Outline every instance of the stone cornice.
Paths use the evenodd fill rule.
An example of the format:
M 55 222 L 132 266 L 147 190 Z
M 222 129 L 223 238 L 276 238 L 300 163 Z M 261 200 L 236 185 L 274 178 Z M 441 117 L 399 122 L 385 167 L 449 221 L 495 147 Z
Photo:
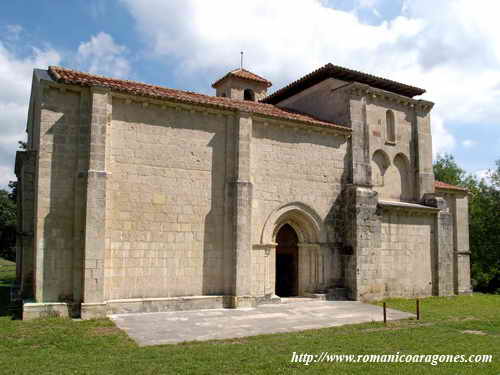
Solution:
M 442 210 L 439 208 L 426 206 L 424 205 L 413 203 L 379 200 L 378 205 L 379 208 L 385 211 L 393 211 L 404 212 L 410 214 L 416 214 L 433 215 L 438 213 Z
M 421 99 L 415 99 L 411 98 L 388 91 L 372 87 L 368 85 L 357 82 L 352 82 L 352 83 L 338 88 L 338 90 L 346 90 L 351 95 L 360 96 L 364 96 L 372 100 L 381 100 L 394 103 L 419 110 L 429 112 L 433 107 L 435 103 Z
M 287 128 L 291 130 L 303 130 L 309 132 L 316 132 L 322 134 L 334 134 L 343 136 L 347 138 L 347 139 L 351 137 L 351 132 L 352 132 L 350 128 L 343 129 L 339 129 L 334 127 L 318 126 L 298 121 L 290 120 L 278 119 L 271 117 L 267 117 L 265 116 L 252 114 L 252 118 L 261 122 L 265 126 L 275 125 L 281 128 Z

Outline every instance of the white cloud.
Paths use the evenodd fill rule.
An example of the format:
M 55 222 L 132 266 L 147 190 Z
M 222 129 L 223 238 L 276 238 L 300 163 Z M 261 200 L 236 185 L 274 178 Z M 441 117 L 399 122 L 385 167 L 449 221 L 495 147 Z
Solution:
M 0 127 L 2 131 L 0 135 L 0 188 L 5 188 L 9 180 L 15 179 L 14 169 L 15 152 L 18 147 L 18 140 L 25 140 L 25 130 L 32 76 L 34 68 L 46 69 L 47 66 L 60 64 L 62 58 L 59 52 L 51 48 L 40 49 L 33 46 L 31 56 L 21 57 L 15 54 L 9 43 L 3 43 L 0 39 L 0 86 L 9 90 L 0 90 Z M 76 53 L 69 53 L 66 59 L 76 61 L 79 67 L 94 73 L 106 74 L 120 77 L 129 74 L 130 66 L 126 58 L 127 49 L 115 42 L 111 36 L 105 33 L 99 33 L 87 42 L 81 43 Z M 14 25 L 7 28 L 9 33 L 5 40 L 12 40 L 12 35 L 21 33 L 23 29 Z
M 492 183 L 491 174 L 491 170 L 487 169 L 481 169 L 483 170 L 478 170 L 473 172 L 473 173 L 478 179 L 483 180 L 486 182 L 484 183 L 491 185 Z
M 361 24 L 355 14 L 328 8 L 320 0 L 266 0 L 246 1 L 224 0 L 210 2 L 197 0 L 175 1 L 147 0 L 143 1 L 123 0 L 137 21 L 138 28 L 150 44 L 151 50 L 159 56 L 173 57 L 181 60 L 179 74 L 189 75 L 195 72 L 210 73 L 213 79 L 239 64 L 239 50 L 245 50 L 245 64 L 248 68 L 273 79 L 276 88 L 330 61 L 341 64 L 374 72 L 378 66 L 391 71 L 389 66 L 393 65 L 393 53 L 388 53 L 381 59 L 380 49 L 417 34 L 421 27 L 420 22 L 401 17 L 391 22 L 384 22 L 378 27 Z M 411 52 L 399 62 L 405 67 L 410 61 Z
M 468 149 L 471 148 L 475 147 L 478 143 L 477 141 L 469 139 L 467 139 L 462 141 L 462 146 Z
M 113 40 L 112 36 L 103 32 L 101 32 L 91 38 L 88 42 L 84 42 L 79 45 L 76 60 L 80 69 L 96 74 L 109 75 L 115 77 L 126 77 L 130 71 L 130 65 L 126 57 L 127 52 L 127 48 L 118 44 Z
M 272 80 L 276 89 L 328 62 L 350 67 L 428 89 L 423 98 L 436 102 L 433 112 L 434 146 L 435 151 L 451 151 L 456 143 L 449 130 L 450 124 L 497 123 L 500 118 L 500 34 L 497 17 L 500 12 L 500 3 L 496 0 L 485 0 L 479 3 L 466 0 L 439 2 L 434 0 L 402 1 L 401 16 L 375 25 L 364 24 L 356 14 L 356 9 L 381 7 L 383 3 L 376 0 L 356 0 L 353 11 L 342 11 L 329 8 L 327 2 L 319 0 L 256 0 L 252 1 L 228 0 L 211 1 L 197 0 L 172 0 L 167 2 L 160 0 L 122 0 L 136 21 L 138 29 L 149 45 L 151 52 L 162 58 L 179 60 L 177 74 L 199 90 L 210 92 L 208 83 L 239 64 L 239 50 L 245 50 L 245 67 Z
M 60 56 L 58 52 L 50 48 L 42 50 L 35 48 L 32 49 L 32 54 L 27 57 L 21 57 L 14 55 L 0 40 L 0 87 L 9 89 L 0 90 L 0 127 L 1 131 L 0 144 L 0 188 L 5 188 L 9 181 L 15 179 L 14 170 L 14 166 L 15 152 L 18 145 L 17 141 L 25 139 L 25 131 L 27 111 L 33 68 L 46 68 L 47 65 L 58 64 L 60 60 Z
M 444 120 L 437 114 L 432 116 L 431 123 L 432 130 L 433 148 L 433 155 L 434 157 L 438 154 L 449 152 L 455 147 L 456 142 L 455 138 L 448 130 L 444 125 Z

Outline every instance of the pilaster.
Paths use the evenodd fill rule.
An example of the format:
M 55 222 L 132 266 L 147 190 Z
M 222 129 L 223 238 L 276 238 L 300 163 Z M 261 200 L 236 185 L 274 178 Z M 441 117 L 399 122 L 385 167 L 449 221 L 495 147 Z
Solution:
M 20 289 L 21 294 L 24 298 L 34 296 L 33 286 L 34 270 L 35 261 L 34 256 L 34 244 L 33 240 L 34 230 L 35 200 L 35 187 L 34 183 L 37 153 L 36 151 L 17 151 L 16 156 L 15 172 L 18 181 L 17 186 L 17 224 L 16 247 L 16 277 Z
M 415 148 L 416 162 L 416 196 L 417 200 L 422 200 L 425 194 L 429 194 L 434 192 L 434 178 L 432 162 L 432 141 L 430 117 L 430 111 L 433 107 L 433 103 L 421 100 L 414 106 L 414 112 L 415 116 L 414 121 Z
M 86 211 L 87 175 L 89 168 L 90 120 L 91 122 L 91 97 L 90 90 L 86 90 L 81 92 L 80 101 L 80 122 L 77 137 L 78 155 L 75 167 L 74 190 L 74 210 L 73 249 L 73 300 L 78 303 L 82 302 L 83 298 L 84 247 L 85 243 L 85 219 Z
M 108 91 L 92 87 L 90 95 L 91 106 L 90 123 L 90 144 L 89 163 L 87 175 L 85 233 L 84 260 L 84 275 L 82 317 L 86 314 L 85 304 L 92 305 L 95 310 L 95 304 L 104 303 L 104 263 L 106 228 L 106 191 L 108 175 L 106 161 L 107 128 L 111 120 L 111 97 Z
M 432 270 L 433 294 L 439 296 L 448 296 L 454 294 L 453 280 L 454 270 L 453 232 L 453 217 L 449 209 L 445 199 L 436 196 L 432 194 L 427 194 L 424 198 L 426 205 L 432 206 L 440 209 L 439 213 L 436 215 L 434 245 L 434 249 L 431 262 L 432 266 Z
M 367 104 L 367 100 L 366 93 L 360 88 L 356 88 L 351 91 L 349 108 L 350 114 L 350 123 L 352 130 L 352 135 L 350 140 L 351 144 L 351 151 L 352 163 L 351 168 L 352 184 L 359 186 L 371 186 L 371 168 L 369 150 L 369 139 L 366 108 Z
M 377 210 L 378 201 L 376 192 L 369 188 L 352 185 L 348 185 L 344 193 L 345 207 L 345 239 L 343 252 L 345 261 L 345 285 L 349 290 L 349 297 L 356 300 L 363 299 L 364 295 L 368 293 L 370 289 L 370 282 L 364 274 L 366 270 L 372 268 L 373 259 L 370 255 L 370 249 L 380 248 L 381 244 L 381 225 Z
M 455 269 L 454 270 L 455 278 L 454 282 L 455 286 L 455 293 L 460 294 L 468 294 L 472 293 L 470 270 L 469 230 L 468 196 L 465 192 L 463 193 L 458 193 L 453 195 L 454 201 L 454 210 L 453 214 L 454 224 L 453 228 L 455 257 L 454 262 Z
M 254 305 L 254 297 L 251 296 L 251 252 L 252 248 L 251 237 L 251 232 L 252 224 L 251 220 L 252 208 L 252 185 L 250 177 L 251 171 L 251 149 L 252 127 L 252 119 L 250 115 L 246 113 L 241 113 L 236 118 L 236 179 L 234 183 L 235 199 L 234 242 L 235 246 L 234 261 L 234 294 L 233 307 L 246 307 Z

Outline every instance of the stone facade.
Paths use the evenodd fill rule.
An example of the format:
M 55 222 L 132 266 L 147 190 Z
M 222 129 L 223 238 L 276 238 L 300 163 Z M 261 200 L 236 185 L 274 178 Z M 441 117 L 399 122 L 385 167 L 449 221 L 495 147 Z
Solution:
M 276 292 L 277 273 L 284 272 L 275 262 L 282 245 L 276 242 L 277 232 L 287 223 L 296 233 L 296 294 L 335 298 L 344 290 L 348 298 L 358 300 L 470 293 L 467 192 L 455 189 L 435 189 L 432 168 L 432 153 L 429 112 L 433 104 L 359 82 L 349 82 L 333 77 L 322 79 L 274 104 L 253 103 L 245 110 L 242 93 L 247 88 L 255 94 L 254 101 L 265 98 L 267 85 L 232 76 L 216 83 L 222 106 L 206 106 L 178 99 L 150 97 L 99 85 L 73 84 L 56 79 L 49 71 L 34 70 L 28 125 L 28 150 L 19 152 L 16 161 L 19 191 L 18 279 L 25 302 L 25 318 L 48 315 L 80 315 L 87 319 L 119 312 L 161 311 L 224 307 L 249 307 L 261 302 L 280 302 Z M 340 126 L 314 126 L 303 121 L 271 115 L 274 109 L 305 113 L 322 122 L 334 123 Z M 239 109 L 230 109 L 233 102 Z

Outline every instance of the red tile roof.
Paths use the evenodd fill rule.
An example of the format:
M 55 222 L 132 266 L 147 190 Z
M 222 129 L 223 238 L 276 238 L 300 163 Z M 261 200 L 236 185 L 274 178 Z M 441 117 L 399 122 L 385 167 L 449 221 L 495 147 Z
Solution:
M 404 96 L 411 97 L 425 93 L 424 89 L 419 88 L 354 70 L 335 65 L 329 63 L 324 66 L 310 73 L 282 88 L 276 91 L 272 94 L 262 100 L 262 102 L 275 104 L 308 88 L 328 78 L 333 78 L 350 82 L 360 82 L 371 86 L 377 88 L 396 93 Z
M 435 188 L 438 189 L 463 191 L 465 192 L 468 190 L 465 188 L 449 184 L 439 181 L 436 180 L 435 183 Z
M 52 78 L 56 81 L 61 83 L 88 87 L 93 86 L 104 87 L 114 91 L 124 92 L 129 94 L 167 100 L 181 103 L 192 104 L 234 111 L 241 111 L 265 116 L 273 118 L 300 122 L 318 126 L 322 126 L 336 129 L 340 131 L 348 133 L 352 130 L 347 127 L 320 120 L 312 116 L 277 107 L 271 104 L 204 95 L 192 92 L 173 89 L 132 81 L 105 77 L 76 71 L 60 67 L 50 66 L 48 70 Z
M 221 82 L 227 78 L 232 76 L 243 79 L 265 84 L 267 87 L 271 87 L 272 83 L 264 78 L 253 73 L 247 70 L 240 68 L 241 69 L 236 69 L 232 71 L 231 71 L 222 77 L 212 84 L 212 87 L 215 88 Z

